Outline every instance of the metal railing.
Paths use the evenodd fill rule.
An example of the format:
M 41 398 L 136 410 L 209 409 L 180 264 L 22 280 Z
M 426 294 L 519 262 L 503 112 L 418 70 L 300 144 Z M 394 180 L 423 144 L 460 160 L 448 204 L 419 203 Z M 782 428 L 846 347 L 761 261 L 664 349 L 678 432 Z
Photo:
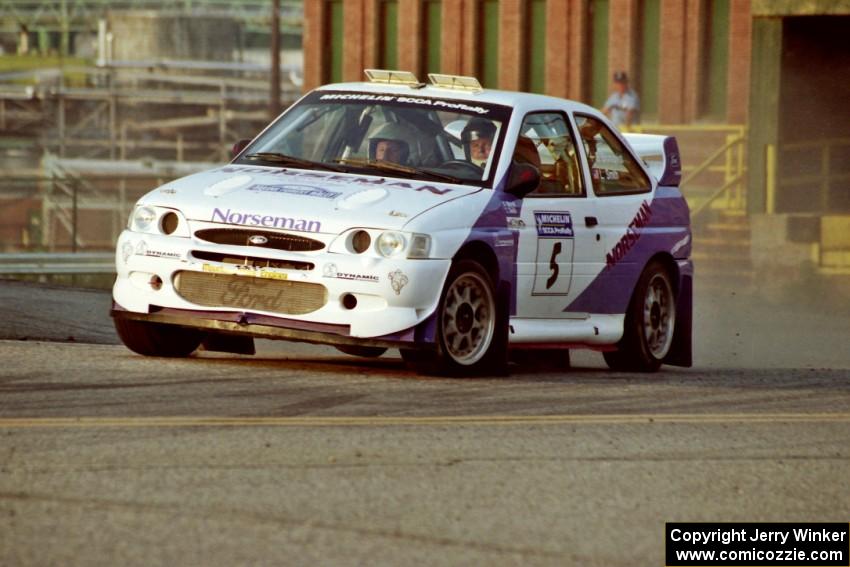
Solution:
M 839 188 L 846 190 L 850 183 L 850 159 L 850 138 L 832 138 L 782 144 L 776 146 L 769 144 L 766 151 L 766 208 L 768 213 L 777 213 L 777 193 L 788 188 L 798 188 L 806 194 L 812 194 L 810 202 L 817 205 L 813 209 L 825 213 L 833 211 L 833 195 L 839 195 Z M 786 164 L 786 169 L 812 171 L 812 173 L 792 174 L 789 170 L 780 175 L 780 164 Z M 811 188 L 817 188 L 816 192 Z
M 56 1 L 18 0 L 0 0 L 0 31 L 14 33 L 19 31 L 21 23 L 31 30 L 41 29 L 57 32 L 97 32 L 97 19 L 103 17 L 108 10 L 145 10 L 192 15 L 225 15 L 242 22 L 248 30 L 257 33 L 268 33 L 268 25 L 271 20 L 270 5 L 267 0 L 66 0 Z M 300 33 L 303 22 L 303 0 L 282 0 L 280 12 L 281 30 L 287 33 Z
M 687 125 L 678 124 L 674 125 L 639 125 L 632 127 L 632 131 L 636 132 L 666 134 L 670 135 L 691 134 L 710 136 L 723 136 L 724 142 L 701 162 L 696 165 L 683 164 L 683 179 L 681 183 L 692 206 L 691 219 L 699 219 L 709 210 L 715 208 L 739 211 L 744 211 L 746 207 L 746 183 L 747 165 L 746 161 L 747 131 L 746 126 L 721 124 L 709 125 Z M 710 175 L 723 177 L 718 188 L 716 179 L 707 182 L 708 190 L 695 191 L 695 186 Z
M 68 86 L 61 73 L 36 85 L 0 81 L 0 131 L 31 137 L 33 130 L 50 132 L 39 140 L 44 149 L 64 157 L 101 157 L 111 159 L 145 159 L 152 158 L 197 161 L 227 161 L 229 147 L 238 139 L 251 137 L 268 123 L 269 83 L 262 79 L 225 76 L 172 75 L 158 70 L 148 71 L 89 67 L 69 69 L 76 79 Z M 291 74 L 281 81 L 280 90 L 284 106 L 300 96 L 300 88 L 295 82 L 298 78 Z M 148 136 L 134 136 L 135 132 L 149 131 Z
M 115 254 L 111 252 L 87 252 L 83 253 L 22 253 L 0 254 L 0 275 L 52 275 L 67 274 L 78 275 L 115 273 Z
M 682 185 L 685 186 L 709 167 L 723 155 L 725 161 L 723 185 L 709 194 L 705 200 L 693 209 L 691 215 L 692 221 L 702 216 L 704 212 L 717 203 L 723 197 L 725 201 L 723 208 L 734 210 L 744 210 L 746 206 L 745 183 L 746 170 L 744 155 L 747 139 L 743 136 L 728 138 L 726 144 L 717 150 L 683 179 Z

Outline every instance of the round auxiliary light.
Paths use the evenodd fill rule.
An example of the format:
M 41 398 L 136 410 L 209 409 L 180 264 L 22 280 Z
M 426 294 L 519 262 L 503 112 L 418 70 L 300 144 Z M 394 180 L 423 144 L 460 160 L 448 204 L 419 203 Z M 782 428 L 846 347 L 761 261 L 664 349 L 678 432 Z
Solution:
M 371 238 L 368 232 L 361 230 L 357 230 L 352 236 L 351 242 L 353 251 L 358 254 L 362 253 L 369 249 L 371 242 Z
M 164 234 L 169 235 L 175 232 L 178 226 L 179 222 L 179 217 L 173 212 L 168 212 L 161 218 L 160 225 L 161 229 Z
M 149 228 L 156 218 L 156 211 L 149 207 L 140 207 L 134 212 L 133 223 L 137 230 L 141 231 L 145 231 Z
M 393 257 L 404 251 L 406 243 L 404 237 L 401 233 L 389 231 L 381 234 L 377 241 L 377 248 L 380 254 L 385 257 Z

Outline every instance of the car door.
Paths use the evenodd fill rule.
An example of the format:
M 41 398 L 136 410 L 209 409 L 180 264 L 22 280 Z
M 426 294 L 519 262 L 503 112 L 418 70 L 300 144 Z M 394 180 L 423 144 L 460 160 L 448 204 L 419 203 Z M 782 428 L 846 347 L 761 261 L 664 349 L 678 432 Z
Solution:
M 531 163 L 540 169 L 542 178 L 540 186 L 523 199 L 518 229 L 520 234 L 517 261 L 517 318 L 585 318 L 586 314 L 568 312 L 567 307 L 587 286 L 604 264 L 604 246 L 596 226 L 595 200 L 587 194 L 585 177 L 581 170 L 575 135 L 564 112 L 530 112 L 524 119 L 513 156 L 514 161 Z
M 577 112 L 574 116 L 582 144 L 593 192 L 597 197 L 597 216 L 606 248 L 606 266 L 611 267 L 621 261 L 627 252 L 641 235 L 641 228 L 650 220 L 653 184 L 638 160 L 621 141 L 617 135 L 598 118 Z

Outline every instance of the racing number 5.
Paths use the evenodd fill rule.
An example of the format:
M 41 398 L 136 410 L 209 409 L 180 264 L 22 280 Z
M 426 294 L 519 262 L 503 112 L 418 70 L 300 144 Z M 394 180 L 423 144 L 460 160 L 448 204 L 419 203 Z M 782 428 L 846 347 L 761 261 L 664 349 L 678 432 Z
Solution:
M 551 289 L 551 288 L 557 280 L 559 273 L 559 266 L 556 259 L 562 250 L 562 242 L 556 242 L 553 247 L 549 265 L 552 272 L 546 282 L 546 290 Z

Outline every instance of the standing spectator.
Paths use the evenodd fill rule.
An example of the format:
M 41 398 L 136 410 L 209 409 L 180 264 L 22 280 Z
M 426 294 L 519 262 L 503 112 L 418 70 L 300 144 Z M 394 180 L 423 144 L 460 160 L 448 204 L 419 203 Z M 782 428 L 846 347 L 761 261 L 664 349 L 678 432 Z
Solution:
M 614 90 L 607 99 L 603 108 L 603 113 L 613 122 L 615 126 L 621 129 L 629 129 L 633 124 L 638 122 L 639 108 L 639 101 L 637 93 L 629 87 L 628 77 L 625 71 L 618 71 L 613 74 L 613 82 Z

